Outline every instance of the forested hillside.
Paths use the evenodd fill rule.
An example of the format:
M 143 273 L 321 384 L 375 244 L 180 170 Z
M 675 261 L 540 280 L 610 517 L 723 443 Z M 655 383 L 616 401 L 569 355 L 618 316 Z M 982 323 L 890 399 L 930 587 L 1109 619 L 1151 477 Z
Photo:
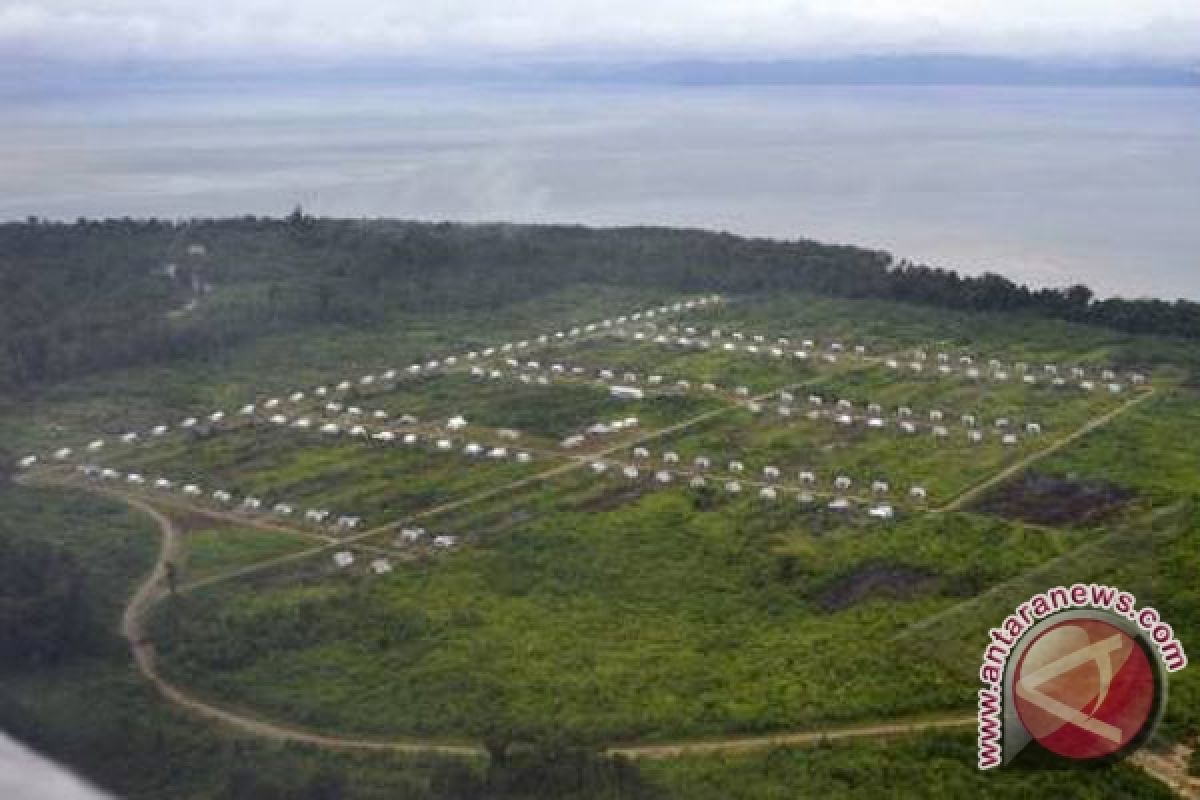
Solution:
M 1095 299 L 1086 287 L 1034 291 L 993 274 L 970 279 L 949 271 L 895 262 L 888 253 L 802 241 L 775 241 L 693 230 L 650 228 L 596 229 L 560 226 L 471 225 L 373 220 L 316 219 L 298 211 L 285 219 L 253 218 L 181 221 L 119 220 L 54 223 L 34 220 L 0 226 L 0 391 L 11 391 L 113 368 L 177 358 L 203 359 L 258 336 L 336 323 L 369 326 L 405 310 L 486 309 L 505 302 L 582 283 L 642 286 L 683 292 L 699 290 L 740 292 L 787 289 L 847 297 L 878 297 L 953 308 L 1019 311 L 1110 326 L 1125 331 L 1200 338 L 1200 303 Z

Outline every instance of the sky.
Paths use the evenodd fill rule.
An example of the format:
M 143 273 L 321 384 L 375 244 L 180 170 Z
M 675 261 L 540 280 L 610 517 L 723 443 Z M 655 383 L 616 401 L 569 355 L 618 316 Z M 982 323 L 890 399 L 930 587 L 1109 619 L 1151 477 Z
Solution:
M 1127 60 L 1190 65 L 1200 61 L 1200 2 L 1193 0 L 203 0 L 0 0 L 0 60 L 19 63 L 22 59 L 110 60 L 255 61 L 298 58 L 334 62 L 384 58 L 439 63 L 468 63 L 499 59 L 637 60 L 807 58 L 886 53 L 945 53 L 1044 58 Z

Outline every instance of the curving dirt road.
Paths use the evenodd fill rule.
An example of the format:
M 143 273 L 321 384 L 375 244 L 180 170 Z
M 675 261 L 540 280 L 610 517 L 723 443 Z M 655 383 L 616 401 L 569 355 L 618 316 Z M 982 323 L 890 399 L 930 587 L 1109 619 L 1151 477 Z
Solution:
M 121 618 L 121 633 L 129 643 L 134 661 L 140 673 L 169 701 L 197 716 L 233 727 L 241 732 L 276 741 L 298 743 L 327 749 L 445 755 L 478 758 L 487 755 L 482 745 L 428 740 L 378 740 L 321 734 L 290 725 L 264 720 L 207 702 L 166 681 L 157 671 L 153 645 L 146 638 L 142 623 L 148 610 L 165 595 L 166 564 L 178 556 L 181 536 L 170 518 L 142 500 L 116 492 L 100 490 L 156 520 L 162 534 L 160 550 L 152 570 L 132 596 Z M 617 744 L 604 749 L 605 754 L 640 759 L 658 759 L 717 753 L 735 753 L 782 746 L 796 746 L 841 739 L 892 737 L 933 730 L 973 727 L 976 723 L 975 715 L 954 714 L 920 720 L 881 722 L 876 724 L 751 736 L 744 736 L 654 744 Z M 1186 775 L 1187 749 L 1177 748 L 1169 757 L 1142 751 L 1131 760 L 1184 798 L 1197 798 L 1196 781 Z

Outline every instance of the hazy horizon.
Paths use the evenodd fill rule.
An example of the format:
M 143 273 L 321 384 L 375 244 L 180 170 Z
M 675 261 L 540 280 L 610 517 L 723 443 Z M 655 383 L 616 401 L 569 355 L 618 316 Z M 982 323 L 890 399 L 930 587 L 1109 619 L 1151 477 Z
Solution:
M 36 99 L 9 105 L 9 123 L 0 134 L 1 171 L 8 178 L 0 218 L 153 217 L 283 215 L 299 204 L 319 215 L 440 220 L 686 226 L 781 238 L 807 238 L 886 249 L 900 257 L 975 273 L 989 270 L 1038 285 L 1089 284 L 1100 293 L 1200 298 L 1199 248 L 1200 184 L 1200 103 L 1185 89 L 1066 89 L 891 87 L 635 87 L 576 90 L 548 87 L 528 90 L 335 88 L 241 93 L 224 90 L 117 95 L 88 101 Z

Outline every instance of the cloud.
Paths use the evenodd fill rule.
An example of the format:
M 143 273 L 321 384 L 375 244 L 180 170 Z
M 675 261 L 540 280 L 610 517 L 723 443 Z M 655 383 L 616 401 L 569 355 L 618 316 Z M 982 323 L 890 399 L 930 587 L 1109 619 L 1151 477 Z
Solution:
M 250 59 L 299 57 L 340 60 L 389 58 L 460 62 L 512 57 L 557 58 L 739 58 L 823 56 L 886 51 L 920 52 L 949 51 L 999 55 L 1118 56 L 1171 60 L 1200 58 L 1200 4 L 1192 0 L 799 0 L 402 0 L 206 0 L 0 0 L 0 53 L 11 55 L 178 59 Z

